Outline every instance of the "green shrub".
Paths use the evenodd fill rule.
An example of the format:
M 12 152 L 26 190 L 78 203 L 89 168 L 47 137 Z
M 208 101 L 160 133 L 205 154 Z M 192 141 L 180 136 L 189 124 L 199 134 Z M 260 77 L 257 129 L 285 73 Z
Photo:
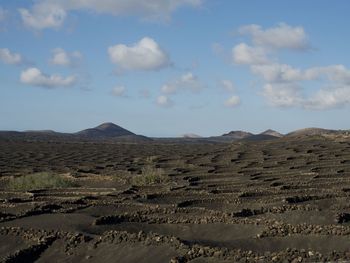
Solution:
M 136 176 L 132 178 L 131 183 L 137 185 L 146 185 L 163 183 L 169 181 L 169 178 L 164 174 L 164 170 L 160 168 L 155 168 L 151 165 L 147 165 L 142 168 L 142 174 Z
M 73 182 L 67 179 L 60 175 L 43 172 L 39 173 L 31 174 L 13 178 L 9 181 L 7 186 L 9 189 L 25 191 L 38 189 L 55 188 L 63 188 L 77 186 Z

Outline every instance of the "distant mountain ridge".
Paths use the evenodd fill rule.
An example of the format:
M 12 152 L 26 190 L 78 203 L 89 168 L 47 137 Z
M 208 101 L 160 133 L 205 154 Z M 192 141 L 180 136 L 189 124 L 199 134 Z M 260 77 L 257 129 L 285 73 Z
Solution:
M 180 137 L 185 138 L 193 138 L 191 139 L 196 138 L 202 138 L 202 136 L 192 133 L 188 133 L 184 134 Z
M 27 130 L 23 132 L 30 133 L 42 133 L 51 134 L 58 133 L 52 130 Z
M 13 140 L 38 141 L 102 141 L 100 140 L 108 141 L 131 142 L 149 141 L 153 139 L 140 135 L 138 135 L 115 124 L 110 122 L 107 122 L 93 128 L 89 128 L 75 133 L 61 133 L 50 130 L 33 130 L 21 132 L 15 131 L 0 131 L 0 139 Z
M 62 133 L 51 130 L 30 130 L 22 132 L 16 131 L 0 131 L 0 139 L 9 140 L 36 141 L 96 141 L 123 142 L 134 143 L 147 141 L 185 143 L 227 143 L 237 141 L 260 141 L 276 139 L 287 137 L 322 136 L 331 137 L 341 137 L 343 136 L 350 137 L 350 130 L 334 130 L 318 128 L 309 128 L 297 130 L 284 135 L 274 130 L 269 129 L 259 134 L 254 134 L 249 132 L 237 130 L 226 133 L 220 136 L 202 137 L 191 133 L 185 134 L 181 137 L 171 138 L 151 138 L 136 134 L 122 127 L 110 122 L 107 122 L 92 128 L 85 129 L 75 133 Z

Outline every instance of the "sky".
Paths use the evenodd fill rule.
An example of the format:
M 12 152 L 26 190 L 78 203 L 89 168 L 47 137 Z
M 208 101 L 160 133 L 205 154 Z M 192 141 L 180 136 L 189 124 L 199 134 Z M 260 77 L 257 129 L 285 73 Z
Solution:
M 36 130 L 49 129 L 61 132 L 74 132 L 106 122 L 112 122 L 138 134 L 165 137 L 192 133 L 204 136 L 220 135 L 233 130 L 243 130 L 258 133 L 270 128 L 285 133 L 301 128 L 316 127 L 335 129 L 349 129 L 350 97 L 350 36 L 348 26 L 350 22 L 350 2 L 346 0 L 291 1 L 269 0 L 100 0 L 0 0 L 0 130 Z

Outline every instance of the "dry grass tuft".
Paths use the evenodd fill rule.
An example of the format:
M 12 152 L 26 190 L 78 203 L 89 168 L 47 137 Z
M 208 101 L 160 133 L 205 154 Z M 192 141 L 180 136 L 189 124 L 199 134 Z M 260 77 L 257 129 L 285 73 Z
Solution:
M 164 170 L 160 168 L 155 168 L 151 165 L 147 165 L 142 168 L 142 174 L 136 176 L 132 178 L 131 182 L 132 184 L 141 186 L 144 185 L 158 184 L 168 182 L 169 178 L 165 175 Z
M 63 188 L 72 187 L 76 186 L 72 181 L 67 179 L 60 175 L 44 172 L 36 173 L 13 178 L 8 182 L 7 187 L 8 189 L 15 190 L 26 191 L 39 189 L 56 188 Z

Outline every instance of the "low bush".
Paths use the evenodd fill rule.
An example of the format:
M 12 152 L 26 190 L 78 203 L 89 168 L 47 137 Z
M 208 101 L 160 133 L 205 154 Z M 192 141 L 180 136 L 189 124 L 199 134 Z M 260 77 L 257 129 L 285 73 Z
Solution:
M 50 173 L 42 172 L 43 173 L 38 173 L 26 175 L 21 176 L 12 178 L 7 184 L 7 188 L 13 190 L 18 190 L 25 191 L 38 189 L 57 188 L 61 188 L 72 187 L 76 186 L 72 181 L 67 179 L 60 175 Z
M 165 174 L 163 169 L 159 168 L 155 168 L 151 165 L 147 165 L 143 167 L 141 171 L 142 171 L 141 175 L 134 176 L 131 181 L 132 184 L 137 185 L 146 185 L 163 183 L 168 181 L 169 179 Z

